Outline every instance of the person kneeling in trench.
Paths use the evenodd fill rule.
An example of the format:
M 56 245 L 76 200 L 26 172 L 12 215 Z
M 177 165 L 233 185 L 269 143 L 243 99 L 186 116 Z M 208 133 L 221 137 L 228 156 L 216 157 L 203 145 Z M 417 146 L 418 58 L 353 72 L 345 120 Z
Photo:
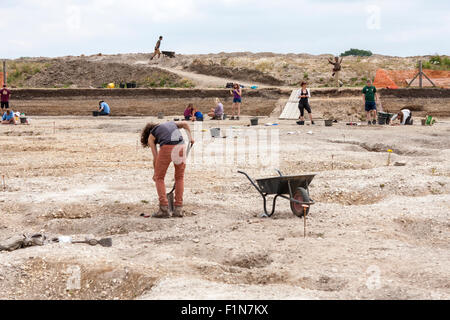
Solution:
M 180 129 L 185 129 L 191 144 L 194 143 L 189 125 L 187 122 L 176 123 L 172 121 L 161 124 L 148 123 L 143 130 L 141 136 L 141 143 L 144 147 L 148 147 L 152 150 L 153 158 L 154 174 L 153 179 L 155 182 L 159 200 L 159 210 L 151 216 L 155 218 L 168 218 L 172 214 L 173 217 L 183 217 L 182 209 L 183 203 L 184 181 L 184 175 L 186 163 L 186 149 Z M 175 194 L 174 213 L 169 212 L 167 195 L 166 194 L 166 188 L 164 180 L 168 168 L 171 162 L 174 162 L 175 172 Z M 159 152 L 156 144 L 160 145 Z
M 14 125 L 16 124 L 14 116 L 14 112 L 11 110 L 7 109 L 7 110 L 3 115 L 1 120 L 1 124 L 10 124 Z
M 408 109 L 403 109 L 391 118 L 391 125 L 413 125 L 412 114 L 412 112 Z M 396 121 L 397 119 L 398 121 L 398 122 Z

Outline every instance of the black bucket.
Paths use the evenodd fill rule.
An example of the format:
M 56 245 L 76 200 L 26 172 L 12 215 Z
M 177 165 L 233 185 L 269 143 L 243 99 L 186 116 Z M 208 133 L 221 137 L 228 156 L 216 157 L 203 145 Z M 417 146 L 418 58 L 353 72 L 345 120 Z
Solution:
M 252 118 L 251 120 L 250 118 L 251 125 L 254 126 L 258 125 L 258 118 Z
M 389 123 L 390 121 L 390 114 L 382 112 L 378 112 L 378 124 L 381 125 L 385 125 Z
M 329 127 L 332 126 L 333 122 L 333 120 L 324 120 L 325 124 L 325 126 Z

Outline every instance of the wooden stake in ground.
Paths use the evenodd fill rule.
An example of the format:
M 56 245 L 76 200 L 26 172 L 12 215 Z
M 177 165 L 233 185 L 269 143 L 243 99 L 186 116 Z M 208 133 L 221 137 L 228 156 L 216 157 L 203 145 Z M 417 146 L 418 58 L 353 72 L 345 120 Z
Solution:
M 303 206 L 304 214 L 303 219 L 304 217 L 304 238 L 306 238 L 306 227 L 307 223 L 306 225 L 307 209 L 310 207 L 307 205 L 301 205 Z
M 332 170 L 334 170 L 334 155 L 330 156 L 332 157 Z
M 5 177 L 6 176 L 2 175 L 2 178 L 3 192 L 7 191 L 6 190 Z
M 391 165 L 390 164 L 391 157 L 391 153 L 393 152 L 390 148 L 388 151 L 387 149 L 388 155 L 387 166 Z

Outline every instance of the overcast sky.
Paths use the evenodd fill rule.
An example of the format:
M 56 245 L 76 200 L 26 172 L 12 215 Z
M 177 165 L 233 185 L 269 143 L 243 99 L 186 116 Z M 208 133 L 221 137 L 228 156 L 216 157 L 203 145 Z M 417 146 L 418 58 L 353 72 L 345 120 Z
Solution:
M 210 53 L 242 51 L 287 53 L 338 54 L 350 48 L 367 49 L 375 53 L 399 56 L 411 56 L 436 53 L 450 54 L 450 0 L 375 0 L 371 1 L 339 0 L 190 0 L 0 0 L 2 40 L 0 47 L 0 58 L 10 58 L 44 56 L 58 56 L 102 53 L 106 54 L 123 53 L 151 52 L 159 35 L 164 35 L 162 49 L 184 54 Z

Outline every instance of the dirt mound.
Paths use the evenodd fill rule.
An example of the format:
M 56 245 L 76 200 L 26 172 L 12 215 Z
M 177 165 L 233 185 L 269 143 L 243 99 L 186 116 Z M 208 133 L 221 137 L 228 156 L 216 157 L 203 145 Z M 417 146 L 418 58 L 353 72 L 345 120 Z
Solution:
M 221 65 L 216 63 L 210 62 L 210 63 L 199 60 L 194 60 L 192 64 L 188 67 L 190 71 L 193 71 L 198 73 L 220 77 L 231 77 L 242 80 L 249 81 L 254 81 L 260 83 L 279 86 L 284 84 L 284 82 L 270 75 L 257 70 L 245 68 L 233 68 Z
M 418 71 L 416 70 L 389 70 L 379 69 L 376 74 L 374 84 L 378 88 L 390 88 L 395 89 L 401 87 L 407 87 L 408 83 L 414 78 Z M 450 71 L 443 71 L 437 70 L 423 69 L 424 73 L 439 87 L 450 88 Z M 424 86 L 431 86 L 428 80 L 424 79 Z M 419 82 L 415 81 L 412 85 L 417 86 Z
M 189 87 L 189 83 L 177 75 L 158 68 L 117 63 L 103 63 L 79 60 L 62 61 L 55 59 L 48 63 L 48 67 L 26 79 L 23 85 L 24 87 L 47 88 L 74 88 L 101 87 L 108 83 L 116 83 L 116 85 L 123 82 L 135 82 L 142 87 Z

